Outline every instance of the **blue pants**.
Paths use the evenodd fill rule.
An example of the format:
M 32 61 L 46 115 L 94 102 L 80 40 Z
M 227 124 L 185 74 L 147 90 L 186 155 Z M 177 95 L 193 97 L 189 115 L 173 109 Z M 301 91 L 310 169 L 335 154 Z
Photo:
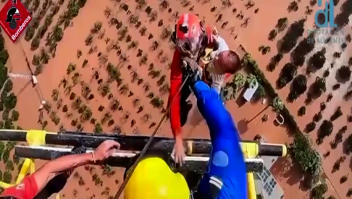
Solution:
M 213 177 L 221 180 L 222 184 L 220 191 L 215 198 L 221 199 L 247 199 L 247 189 L 246 166 L 240 144 L 240 140 L 238 132 L 231 115 L 226 109 L 217 92 L 202 81 L 199 81 L 194 84 L 193 90 L 197 100 L 197 105 L 200 112 L 205 119 L 209 128 L 212 145 L 212 151 L 210 155 L 210 159 L 208 164 L 208 171 L 203 177 L 198 188 L 198 192 L 202 193 L 202 198 L 214 198 L 213 194 L 209 194 L 210 185 L 209 183 Z

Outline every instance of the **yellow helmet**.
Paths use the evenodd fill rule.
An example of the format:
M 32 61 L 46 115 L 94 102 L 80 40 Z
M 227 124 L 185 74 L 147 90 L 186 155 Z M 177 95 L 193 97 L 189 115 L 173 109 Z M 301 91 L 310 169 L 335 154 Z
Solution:
M 162 158 L 158 157 L 147 157 L 139 162 L 125 188 L 124 195 L 124 199 L 190 199 L 190 191 L 186 181 L 182 174 L 173 172 L 168 165 Z

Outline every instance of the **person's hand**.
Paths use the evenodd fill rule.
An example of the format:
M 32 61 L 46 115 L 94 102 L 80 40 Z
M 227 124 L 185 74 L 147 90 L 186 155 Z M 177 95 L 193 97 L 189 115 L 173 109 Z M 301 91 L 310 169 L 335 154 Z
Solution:
M 216 43 L 216 38 L 219 34 L 215 26 L 209 26 L 209 25 L 205 27 L 205 31 L 208 39 L 208 44 L 213 44 L 214 40 Z
M 183 60 L 183 64 L 182 62 L 183 67 L 187 68 L 188 66 L 189 68 L 192 72 L 196 72 L 198 69 L 199 71 L 199 67 L 197 62 L 193 59 L 188 57 L 184 57 Z
M 176 138 L 175 143 L 174 149 L 172 153 L 172 155 L 174 158 L 175 162 L 181 166 L 184 162 L 185 156 L 186 156 L 184 146 L 182 140 L 182 138 Z
M 191 51 L 190 48 L 190 47 L 187 49 L 184 47 L 189 45 L 185 45 L 187 41 L 185 40 L 178 39 L 177 41 L 176 39 L 176 44 L 175 42 L 177 49 L 178 49 L 182 56 L 183 57 L 188 57 L 192 59 L 194 58 L 194 56 Z
M 98 161 L 104 160 L 112 155 L 116 150 L 120 148 L 120 144 L 118 142 L 111 140 L 106 140 L 98 146 L 98 147 L 94 152 L 94 156 L 97 162 Z
M 212 33 L 214 36 L 218 36 L 219 34 L 217 29 L 214 25 L 212 28 Z

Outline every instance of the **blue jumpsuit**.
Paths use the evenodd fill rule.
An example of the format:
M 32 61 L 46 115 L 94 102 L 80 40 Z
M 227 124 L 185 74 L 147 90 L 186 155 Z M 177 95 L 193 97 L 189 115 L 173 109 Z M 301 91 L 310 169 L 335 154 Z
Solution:
M 247 189 L 246 166 L 240 144 L 240 140 L 238 132 L 231 115 L 226 109 L 218 94 L 214 89 L 210 89 L 208 85 L 201 81 L 197 81 L 192 88 L 197 99 L 198 108 L 200 112 L 205 119 L 209 128 L 212 145 L 212 150 L 210 157 L 208 168 L 208 172 L 205 174 L 200 182 L 198 189 L 202 199 L 214 198 L 219 199 L 247 199 Z M 220 190 L 215 197 L 209 194 L 210 184 L 211 180 L 214 184 L 214 176 L 215 178 L 215 184 L 220 185 Z

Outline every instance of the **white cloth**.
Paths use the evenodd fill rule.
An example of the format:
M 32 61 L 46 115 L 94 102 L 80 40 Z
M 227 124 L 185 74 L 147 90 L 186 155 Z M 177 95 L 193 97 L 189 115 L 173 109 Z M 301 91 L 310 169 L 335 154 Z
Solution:
M 215 56 L 219 54 L 221 52 L 227 50 L 229 50 L 229 48 L 226 42 L 223 38 L 218 35 L 216 36 L 214 36 L 214 38 L 218 45 L 218 49 L 217 50 L 212 52 L 210 56 L 213 61 L 209 62 L 208 68 L 209 67 L 211 68 L 214 67 L 214 60 Z M 210 75 L 212 79 L 212 83 L 211 87 L 214 88 L 220 95 L 221 88 L 223 83 L 225 79 L 226 74 L 222 75 L 214 74 L 215 73 L 210 73 Z M 217 66 L 220 67 L 222 66 Z
M 216 90 L 218 94 L 219 93 L 220 93 L 221 88 L 223 83 L 225 79 L 225 74 L 221 75 L 213 73 L 210 73 L 211 81 L 212 79 L 211 88 L 212 88 Z M 213 61 L 208 64 L 208 67 L 214 67 Z
M 212 52 L 210 56 L 212 58 L 216 57 L 214 56 L 221 52 L 227 50 L 229 50 L 229 48 L 226 42 L 223 38 L 218 35 L 213 37 L 215 38 L 214 39 L 217 44 L 218 44 L 218 48 L 217 50 Z
M 194 128 L 200 124 L 204 119 L 201 114 L 197 106 L 196 107 L 197 101 L 197 100 L 194 95 L 191 95 L 189 99 L 192 103 L 193 105 L 191 110 L 190 111 L 189 116 L 187 120 L 187 124 L 193 128 Z M 212 79 L 212 83 L 211 88 L 214 88 L 220 95 L 221 88 L 224 81 L 226 75 L 218 75 L 213 73 L 209 73 Z M 213 60 L 214 57 L 219 53 L 226 50 L 230 50 L 227 44 L 223 38 L 219 36 L 214 36 L 215 40 L 218 44 L 218 50 L 212 52 L 211 56 L 209 57 Z M 212 61 L 208 63 L 208 67 L 214 67 L 214 65 L 213 61 Z M 200 73 L 203 74 L 202 72 L 202 68 L 199 68 Z

